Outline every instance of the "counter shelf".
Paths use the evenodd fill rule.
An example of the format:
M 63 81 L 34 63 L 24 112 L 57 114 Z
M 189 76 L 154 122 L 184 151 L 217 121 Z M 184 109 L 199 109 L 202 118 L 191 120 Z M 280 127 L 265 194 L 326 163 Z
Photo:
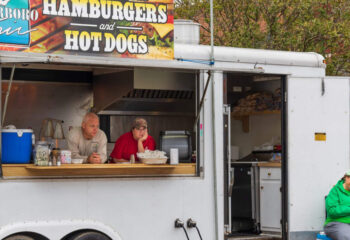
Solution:
M 281 168 L 281 162 L 259 162 L 256 164 L 260 167 L 268 167 Z
M 139 177 L 150 176 L 154 177 L 165 176 L 196 176 L 196 163 L 181 163 L 177 165 L 171 165 L 167 164 L 161 165 L 152 165 L 137 163 L 135 164 L 63 164 L 60 166 L 36 166 L 33 164 L 3 164 L 2 167 L 4 179 L 36 178 L 60 178 L 83 177 L 126 177 L 130 176 Z
M 250 116 L 257 115 L 264 115 L 277 114 L 281 114 L 281 111 L 279 110 L 266 110 L 262 111 L 258 111 L 241 113 L 233 113 L 232 111 L 231 116 L 236 120 L 241 120 L 242 122 L 242 126 L 243 132 L 248 133 L 250 129 L 249 124 L 249 120 Z

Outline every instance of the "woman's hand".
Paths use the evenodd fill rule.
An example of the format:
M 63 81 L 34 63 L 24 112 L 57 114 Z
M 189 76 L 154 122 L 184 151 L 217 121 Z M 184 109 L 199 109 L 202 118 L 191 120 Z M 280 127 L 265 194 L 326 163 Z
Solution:
M 146 129 L 144 134 L 139 140 L 139 141 L 144 142 L 148 137 L 148 130 Z
M 145 152 L 144 145 L 143 147 L 143 143 L 148 137 L 148 132 L 146 128 L 145 131 L 143 135 L 138 141 L 138 152 L 141 153 Z

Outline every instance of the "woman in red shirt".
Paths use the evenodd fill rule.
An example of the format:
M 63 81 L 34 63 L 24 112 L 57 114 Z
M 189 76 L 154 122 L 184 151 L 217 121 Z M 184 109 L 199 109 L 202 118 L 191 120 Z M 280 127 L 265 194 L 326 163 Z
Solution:
M 146 149 L 151 150 L 155 150 L 156 145 L 153 137 L 148 135 L 147 122 L 144 118 L 136 118 L 133 123 L 131 131 L 124 134 L 120 136 L 116 142 L 113 150 L 110 156 L 113 160 L 116 163 L 129 162 L 130 158 L 132 154 L 134 155 L 136 160 L 138 160 L 136 153 L 139 152 L 144 152 Z

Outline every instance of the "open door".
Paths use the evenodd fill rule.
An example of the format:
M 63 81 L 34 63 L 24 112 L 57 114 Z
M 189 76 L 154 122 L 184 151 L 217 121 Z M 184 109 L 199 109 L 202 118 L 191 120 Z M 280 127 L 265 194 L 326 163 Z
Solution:
M 288 210 L 289 215 L 288 224 L 288 239 L 292 240 L 301 239 L 310 240 L 315 238 L 317 232 L 322 230 L 325 219 L 325 204 L 324 197 L 343 175 L 346 170 L 350 168 L 349 155 L 349 121 L 350 99 L 349 78 L 339 77 L 294 77 L 287 80 L 288 93 L 287 91 L 288 143 Z

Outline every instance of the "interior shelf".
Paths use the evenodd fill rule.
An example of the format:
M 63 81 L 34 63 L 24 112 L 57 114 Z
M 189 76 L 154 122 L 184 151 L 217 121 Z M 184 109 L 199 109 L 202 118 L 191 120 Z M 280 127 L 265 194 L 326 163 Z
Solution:
M 231 115 L 235 118 L 239 118 L 245 116 L 256 115 L 273 114 L 279 114 L 282 112 L 279 110 L 265 110 L 263 111 L 257 111 L 244 113 L 240 114 L 242 113 L 232 113 Z
M 249 117 L 253 115 L 262 115 L 277 114 L 281 114 L 281 111 L 279 110 L 265 110 L 263 111 L 258 111 L 242 113 L 231 113 L 231 117 L 232 117 L 237 120 L 241 120 L 242 122 L 242 126 L 243 132 L 249 132 Z

